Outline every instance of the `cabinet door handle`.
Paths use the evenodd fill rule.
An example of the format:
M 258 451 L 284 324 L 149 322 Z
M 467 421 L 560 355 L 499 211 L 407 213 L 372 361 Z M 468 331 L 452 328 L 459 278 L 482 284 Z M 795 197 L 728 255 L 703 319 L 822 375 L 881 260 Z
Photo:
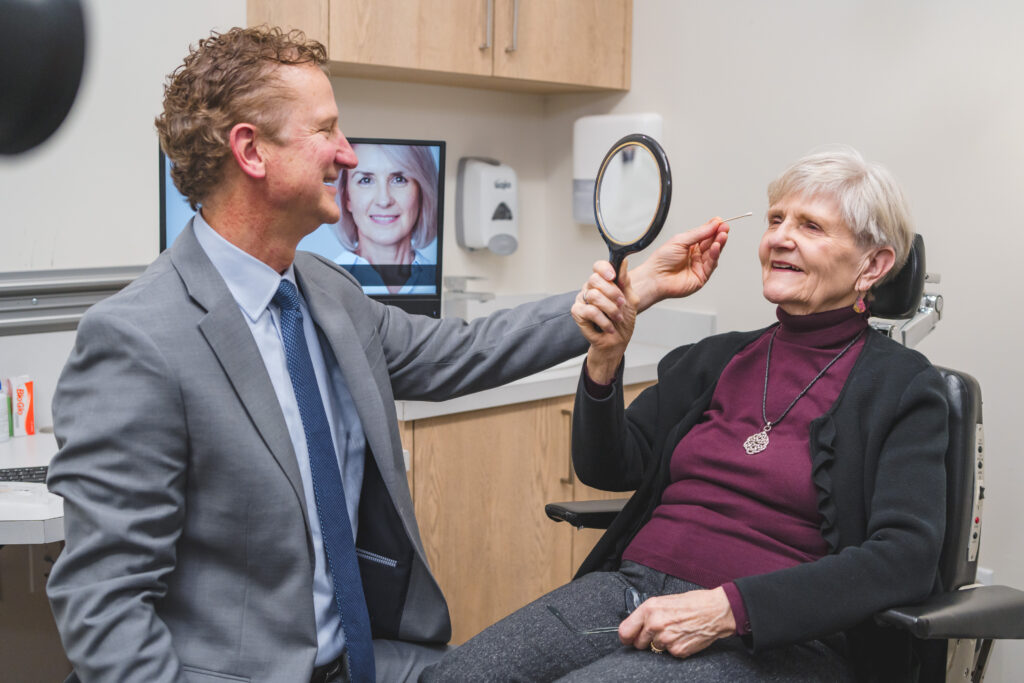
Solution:
M 518 28 L 519 0 L 514 0 L 513 5 L 513 21 L 512 42 L 511 46 L 506 47 L 505 50 L 508 54 L 517 50 Z
M 572 411 L 567 409 L 562 409 L 561 412 L 563 418 L 568 418 L 570 428 L 569 433 L 570 435 L 568 453 L 568 458 L 567 477 L 560 477 L 560 483 L 567 485 L 573 485 L 574 481 L 574 472 L 572 460 L 571 435 Z
M 493 18 L 494 0 L 484 0 L 486 6 L 485 33 L 485 42 L 479 46 L 479 50 L 487 50 L 491 48 L 493 41 L 493 37 L 494 23 Z

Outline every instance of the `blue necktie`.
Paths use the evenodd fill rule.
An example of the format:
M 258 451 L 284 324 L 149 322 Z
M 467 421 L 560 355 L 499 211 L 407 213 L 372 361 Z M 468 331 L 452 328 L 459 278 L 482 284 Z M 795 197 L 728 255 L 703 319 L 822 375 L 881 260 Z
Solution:
M 352 681 L 356 683 L 371 683 L 376 679 L 369 617 L 362 586 L 342 481 L 329 426 L 305 338 L 297 289 L 289 280 L 282 280 L 272 301 L 281 308 L 281 328 L 288 370 L 297 401 L 306 439 L 312 475 L 314 494 L 324 547 L 333 582 L 336 601 L 345 635 Z

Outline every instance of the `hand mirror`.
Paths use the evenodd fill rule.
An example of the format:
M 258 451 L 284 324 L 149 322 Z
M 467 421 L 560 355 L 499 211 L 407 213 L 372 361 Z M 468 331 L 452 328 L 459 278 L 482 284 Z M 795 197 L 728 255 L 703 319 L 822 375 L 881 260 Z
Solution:
M 609 260 L 617 273 L 623 260 L 628 254 L 644 249 L 658 236 L 667 216 L 671 199 L 671 174 L 666 154 L 657 141 L 644 134 L 633 134 L 624 137 L 615 143 L 603 159 L 595 182 L 594 207 L 598 228 L 609 249 Z

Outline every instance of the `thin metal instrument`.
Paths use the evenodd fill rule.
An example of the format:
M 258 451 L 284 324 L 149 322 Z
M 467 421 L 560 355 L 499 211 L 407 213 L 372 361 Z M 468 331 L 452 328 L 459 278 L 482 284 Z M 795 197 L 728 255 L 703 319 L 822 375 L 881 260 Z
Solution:
M 599 627 L 587 629 L 582 629 L 578 628 L 569 622 L 561 613 L 557 608 L 552 605 L 547 605 L 547 609 L 569 629 L 574 632 L 583 635 L 618 632 L 618 626 Z
M 722 222 L 726 223 L 743 218 L 748 217 L 753 215 L 753 212 L 747 212 L 745 213 L 728 219 L 724 219 Z

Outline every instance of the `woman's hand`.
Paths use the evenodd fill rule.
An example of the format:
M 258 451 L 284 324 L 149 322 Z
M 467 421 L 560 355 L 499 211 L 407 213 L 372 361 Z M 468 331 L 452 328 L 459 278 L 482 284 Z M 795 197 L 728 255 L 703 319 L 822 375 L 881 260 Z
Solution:
M 642 311 L 662 299 L 685 297 L 701 289 L 706 283 L 717 266 L 719 258 L 728 238 L 729 226 L 716 217 L 698 228 L 676 235 L 658 249 L 642 264 L 631 272 L 633 285 L 637 296 L 638 311 Z
M 622 264 L 617 285 L 613 267 L 608 261 L 599 261 L 594 264 L 594 271 L 582 288 L 571 309 L 572 315 L 584 336 L 591 345 L 587 358 L 587 370 L 591 379 L 603 385 L 612 381 L 633 332 L 637 312 L 636 295 L 631 286 L 626 261 Z
M 736 634 L 736 623 L 725 591 L 720 587 L 710 590 L 697 590 L 684 593 L 650 598 L 629 615 L 619 626 L 619 636 L 622 643 L 642 650 L 650 648 L 656 651 L 666 651 L 676 657 L 685 658 L 703 650 L 716 640 Z

